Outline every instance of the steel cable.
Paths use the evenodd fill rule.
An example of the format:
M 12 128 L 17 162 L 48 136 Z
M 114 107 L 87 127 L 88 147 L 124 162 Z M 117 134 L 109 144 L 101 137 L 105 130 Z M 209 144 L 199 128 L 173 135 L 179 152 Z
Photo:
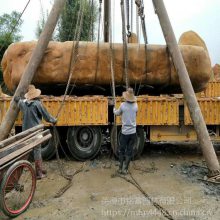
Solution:
M 129 179 L 125 176 L 120 175 L 116 174 L 115 176 L 117 176 L 123 179 L 129 183 L 133 185 L 148 199 L 153 206 L 161 212 L 164 217 L 170 220 L 174 220 L 174 219 L 170 213 L 164 208 L 156 202 L 154 201 L 153 200 L 148 193 L 146 193 L 137 181 L 132 175 L 130 171 L 129 174 L 132 180 Z

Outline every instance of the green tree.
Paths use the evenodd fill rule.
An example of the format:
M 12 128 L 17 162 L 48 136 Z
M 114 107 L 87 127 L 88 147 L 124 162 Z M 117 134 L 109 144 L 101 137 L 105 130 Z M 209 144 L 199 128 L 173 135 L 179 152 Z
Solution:
M 42 33 L 43 29 L 45 25 L 49 15 L 48 14 L 48 10 L 46 11 L 46 15 L 43 8 L 42 0 L 41 2 L 41 0 L 39 1 L 40 3 L 41 16 L 37 24 L 37 27 L 35 33 L 36 37 L 39 38 L 41 33 Z M 52 5 L 52 2 L 51 3 Z
M 49 15 L 45 16 L 44 13 L 42 13 L 42 15 L 39 21 L 38 22 L 35 34 L 37 38 L 39 38 L 41 33 L 42 33 L 44 27 L 46 22 L 46 20 L 48 16 Z
M 77 22 L 78 14 L 78 13 L 80 9 L 80 3 L 84 1 L 80 0 L 68 0 L 59 20 L 58 25 L 56 37 L 56 40 L 60 41 L 64 41 L 73 40 Z M 85 0 L 85 6 L 84 12 L 83 25 L 81 35 L 81 39 L 79 40 L 83 40 L 86 41 L 94 39 L 94 31 L 93 31 L 97 17 L 98 8 L 95 0 Z
M 20 34 L 20 28 L 23 22 L 21 19 L 19 20 L 20 15 L 18 12 L 14 11 L 10 14 L 4 14 L 0 16 L 0 63 L 6 50 L 10 44 L 14 42 L 19 41 L 23 38 L 22 37 Z M 1 85 L 3 80 L 2 77 L 2 71 L 0 68 L 0 83 Z

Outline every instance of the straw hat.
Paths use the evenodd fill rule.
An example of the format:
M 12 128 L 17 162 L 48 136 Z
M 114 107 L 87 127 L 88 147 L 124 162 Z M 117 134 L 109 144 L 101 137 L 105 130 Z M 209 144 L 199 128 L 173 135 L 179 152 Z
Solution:
M 41 90 L 40 89 L 36 89 L 34 85 L 29 85 L 28 92 L 24 95 L 27 100 L 31 100 L 36 98 L 40 96 L 41 92 Z
M 129 102 L 136 102 L 137 99 L 136 98 L 134 95 L 134 92 L 132 88 L 128 88 L 127 91 L 123 92 L 123 94 L 122 94 L 124 99 Z

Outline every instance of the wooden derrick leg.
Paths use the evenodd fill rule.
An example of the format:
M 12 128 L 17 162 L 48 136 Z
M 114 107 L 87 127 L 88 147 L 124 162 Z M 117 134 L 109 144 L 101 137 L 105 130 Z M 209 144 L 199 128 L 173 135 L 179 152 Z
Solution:
M 153 0 L 154 8 L 155 6 L 155 11 L 158 16 L 163 33 L 170 53 L 172 57 L 174 64 L 178 74 L 181 87 L 189 109 L 190 113 L 197 135 L 201 148 L 209 170 L 208 176 L 211 177 L 216 176 L 220 174 L 220 166 L 211 141 L 204 120 L 198 103 L 191 83 L 188 73 L 176 40 L 169 18 L 164 4 L 162 0 Z

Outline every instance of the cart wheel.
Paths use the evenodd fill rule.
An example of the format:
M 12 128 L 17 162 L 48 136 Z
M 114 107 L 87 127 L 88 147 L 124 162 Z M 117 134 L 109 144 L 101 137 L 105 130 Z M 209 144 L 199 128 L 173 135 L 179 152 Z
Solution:
M 2 181 L 0 187 L 0 207 L 4 214 L 9 217 L 15 217 L 19 215 L 27 209 L 31 202 L 33 198 L 35 192 L 36 186 L 36 179 L 35 172 L 32 166 L 29 162 L 24 160 L 20 160 L 9 167 L 9 168 L 5 173 Z

